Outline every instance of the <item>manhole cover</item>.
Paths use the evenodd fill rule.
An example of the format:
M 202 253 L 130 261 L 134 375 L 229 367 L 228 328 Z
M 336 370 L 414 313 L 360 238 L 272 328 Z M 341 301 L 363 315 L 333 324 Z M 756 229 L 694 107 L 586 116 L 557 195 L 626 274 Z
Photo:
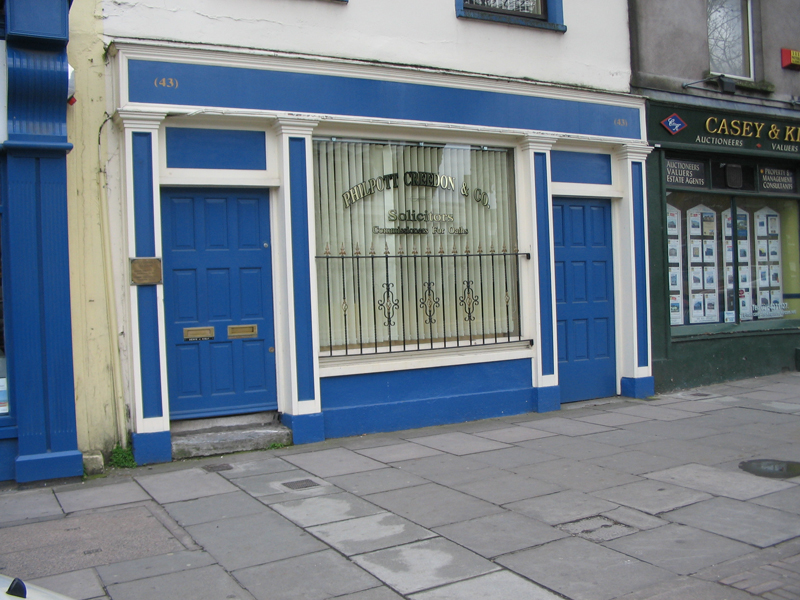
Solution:
M 310 479 L 305 479 L 301 480 L 286 482 L 285 481 L 282 485 L 287 488 L 294 490 L 306 489 L 320 486 L 320 484 Z
M 231 470 L 234 468 L 230 464 L 226 464 L 222 463 L 224 464 L 207 465 L 202 468 L 208 472 L 217 472 Z
M 738 467 L 747 472 L 755 475 L 764 477 L 785 479 L 800 476 L 800 462 L 796 462 L 770 459 L 759 459 L 741 462 Z

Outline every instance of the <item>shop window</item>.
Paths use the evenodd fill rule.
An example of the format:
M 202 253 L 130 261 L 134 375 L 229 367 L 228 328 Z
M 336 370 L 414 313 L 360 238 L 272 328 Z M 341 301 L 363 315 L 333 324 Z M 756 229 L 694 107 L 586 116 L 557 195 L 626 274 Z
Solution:
M 313 147 L 315 200 L 317 288 L 321 354 L 326 356 L 371 354 L 449 348 L 520 341 L 519 263 L 529 257 L 517 250 L 513 150 L 483 147 L 337 140 L 315 140 Z
M 667 193 L 667 241 L 670 318 L 673 327 L 707 324 L 734 324 L 751 327 L 769 327 L 769 323 L 797 319 L 800 308 L 800 221 L 797 200 L 770 198 L 765 194 L 754 197 L 677 191 Z M 769 175 L 774 178 L 792 181 L 794 176 L 773 168 L 781 173 Z
M 752 78 L 751 61 L 751 39 L 750 0 L 708 0 L 707 9 L 708 13 L 708 32 L 710 63 L 710 72 L 717 74 L 721 74 L 750 79 Z
M 566 31 L 563 21 L 562 6 L 562 0 L 456 0 L 456 13 L 458 17 L 471 18 L 520 25 L 544 28 L 559 31 Z

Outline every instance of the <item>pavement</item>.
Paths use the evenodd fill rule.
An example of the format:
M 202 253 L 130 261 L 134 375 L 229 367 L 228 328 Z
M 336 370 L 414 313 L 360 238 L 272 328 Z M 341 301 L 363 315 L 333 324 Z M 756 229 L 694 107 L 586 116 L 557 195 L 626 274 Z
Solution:
M 305 600 L 446 600 L 558 600 L 688 600 L 800 599 L 800 477 L 780 479 L 757 476 L 739 469 L 740 462 L 756 458 L 800 461 L 800 373 L 793 372 L 668 394 L 647 401 L 613 398 L 571 404 L 554 413 L 520 415 L 455 425 L 362 436 L 276 450 L 235 454 L 111 472 L 107 477 L 83 482 L 58 482 L 0 492 L 0 571 L 78 599 Z

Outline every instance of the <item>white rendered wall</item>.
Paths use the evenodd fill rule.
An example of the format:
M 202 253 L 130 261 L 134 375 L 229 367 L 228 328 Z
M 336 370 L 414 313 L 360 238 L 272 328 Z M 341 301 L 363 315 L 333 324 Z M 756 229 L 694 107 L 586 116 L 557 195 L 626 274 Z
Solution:
M 228 46 L 393 63 L 521 78 L 622 92 L 629 91 L 630 69 L 627 0 L 562 0 L 566 33 L 455 17 L 455 0 L 351 0 L 347 3 L 328 0 L 101 0 L 105 35 L 109 38 L 130 38 Z

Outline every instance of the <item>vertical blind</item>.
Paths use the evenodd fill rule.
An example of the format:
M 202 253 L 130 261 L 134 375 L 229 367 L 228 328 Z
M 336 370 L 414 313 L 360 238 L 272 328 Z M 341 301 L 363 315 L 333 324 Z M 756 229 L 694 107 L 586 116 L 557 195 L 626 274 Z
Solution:
M 319 313 L 322 353 L 356 353 L 423 349 L 457 344 L 519 339 L 517 259 L 516 226 L 512 151 L 505 149 L 449 145 L 330 140 L 314 140 L 314 177 Z

